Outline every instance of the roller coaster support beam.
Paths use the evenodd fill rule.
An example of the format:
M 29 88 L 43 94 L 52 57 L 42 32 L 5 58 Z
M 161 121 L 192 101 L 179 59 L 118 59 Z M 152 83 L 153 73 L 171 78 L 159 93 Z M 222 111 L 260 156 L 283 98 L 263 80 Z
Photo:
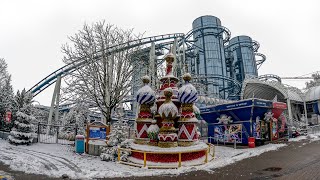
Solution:
M 149 57 L 150 59 L 150 73 L 151 83 L 151 87 L 155 88 L 156 89 L 157 89 L 156 78 L 156 74 L 155 70 L 156 62 L 155 64 L 156 59 L 155 54 L 155 43 L 153 42 L 152 41 L 151 45 Z
M 307 113 L 307 109 L 306 104 L 305 97 L 303 97 L 304 99 L 304 115 L 306 123 L 306 129 L 308 129 L 308 122 Z
M 57 79 L 55 87 L 52 98 L 50 110 L 48 120 L 47 130 L 47 134 L 49 134 L 51 125 L 52 125 L 52 118 L 54 110 L 55 110 L 55 122 L 58 122 L 59 114 L 59 104 L 60 94 L 61 80 L 61 76 L 58 76 Z
M 177 76 L 177 52 L 176 54 L 177 50 L 176 52 L 177 48 L 176 49 L 177 45 L 177 37 L 176 39 L 175 37 L 174 42 L 171 49 L 175 59 L 173 63 L 173 68 L 172 66 L 173 71 L 171 72 L 176 73 L 173 75 Z
M 287 98 L 287 103 L 288 113 L 290 124 L 294 123 L 293 122 L 293 118 L 291 106 L 290 98 L 288 96 Z
M 183 47 L 182 45 L 183 51 L 183 59 L 182 59 L 184 71 L 183 70 L 183 74 L 186 73 L 188 73 L 188 69 L 185 57 L 185 48 L 186 50 L 185 45 L 185 39 L 183 39 Z

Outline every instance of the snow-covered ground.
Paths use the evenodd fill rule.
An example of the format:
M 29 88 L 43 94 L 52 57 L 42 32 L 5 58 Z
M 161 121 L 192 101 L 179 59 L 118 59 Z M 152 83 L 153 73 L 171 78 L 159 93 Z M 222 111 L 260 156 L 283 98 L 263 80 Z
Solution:
M 320 133 L 314 133 L 316 134 L 311 134 L 307 135 L 299 136 L 295 138 L 291 138 L 290 137 L 289 142 L 297 142 L 303 140 L 310 139 L 311 142 L 315 141 L 319 141 L 320 139 Z
M 23 172 L 38 174 L 43 174 L 55 177 L 60 177 L 65 174 L 74 179 L 83 179 L 109 177 L 145 176 L 163 175 L 164 174 L 177 175 L 186 172 L 200 170 L 208 170 L 225 166 L 227 165 L 243 159 L 259 155 L 265 152 L 279 149 L 279 148 L 287 145 L 283 144 L 270 144 L 251 149 L 236 149 L 220 146 L 216 147 L 215 152 L 215 159 L 204 165 L 192 167 L 180 167 L 182 168 L 172 170 L 160 169 L 147 169 L 128 166 L 113 162 L 109 162 L 101 161 L 99 157 L 87 155 L 81 155 L 75 154 L 72 147 L 67 145 L 51 144 L 43 144 L 39 143 L 28 146 L 15 146 L 10 144 L 6 141 L 0 139 L 0 161 L 9 165 L 14 170 L 25 171 Z

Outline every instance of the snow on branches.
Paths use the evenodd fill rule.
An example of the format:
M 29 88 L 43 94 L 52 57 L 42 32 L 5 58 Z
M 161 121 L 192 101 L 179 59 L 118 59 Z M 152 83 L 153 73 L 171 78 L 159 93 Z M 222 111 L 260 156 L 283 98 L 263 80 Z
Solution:
M 141 38 L 141 35 L 135 35 L 132 29 L 125 30 L 106 23 L 103 21 L 89 25 L 85 24 L 82 30 L 70 37 L 71 44 L 67 44 L 62 47 L 62 50 L 65 56 L 63 60 L 65 64 L 78 64 L 77 69 L 68 76 L 66 80 L 67 87 L 63 89 L 64 98 L 71 102 L 79 100 L 89 103 L 99 108 L 108 123 L 111 121 L 111 117 L 112 109 L 118 105 L 128 94 L 131 90 L 131 79 L 134 69 L 138 66 L 133 59 L 136 59 L 137 53 L 141 48 L 139 44 L 135 44 L 129 48 L 128 43 L 140 38 Z
M 18 145 L 23 144 L 27 144 L 27 145 L 31 144 L 33 139 L 32 134 L 33 136 L 33 129 L 32 131 L 33 126 L 34 125 L 30 124 L 31 120 L 35 119 L 32 115 L 28 115 L 22 112 L 17 112 L 17 118 L 15 121 L 14 126 L 11 131 L 10 134 L 9 138 L 9 142 L 12 144 Z
M 32 95 L 24 90 L 22 90 L 21 93 L 18 91 L 16 96 L 15 97 L 15 101 L 17 106 L 18 112 L 16 113 L 16 117 L 14 122 L 14 126 L 12 129 L 8 138 L 10 143 L 13 144 L 17 145 L 26 144 L 28 145 L 32 143 L 33 137 L 33 126 L 31 123 L 36 120 L 34 116 L 32 114 Z
M 125 148 L 129 148 L 129 142 L 127 141 L 129 128 L 128 123 L 120 119 L 114 123 L 111 128 L 111 133 L 110 131 L 109 139 L 107 143 L 108 146 L 103 148 L 101 153 L 100 158 L 105 161 L 115 161 L 117 158 L 117 149 L 118 147 Z M 121 160 L 126 160 L 130 153 L 125 151 L 122 151 L 120 157 Z

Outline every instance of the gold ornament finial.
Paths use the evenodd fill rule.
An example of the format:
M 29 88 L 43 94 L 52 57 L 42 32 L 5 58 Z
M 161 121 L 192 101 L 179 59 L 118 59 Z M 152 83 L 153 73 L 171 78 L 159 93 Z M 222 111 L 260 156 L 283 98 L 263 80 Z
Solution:
M 164 96 L 166 97 L 166 101 L 170 101 L 171 98 L 173 94 L 172 88 L 166 88 L 164 91 Z
M 171 63 L 174 61 L 174 56 L 171 52 L 169 53 L 165 56 L 165 58 L 166 62 Z
M 184 74 L 183 77 L 184 81 L 190 81 L 191 79 L 191 75 L 188 73 Z
M 141 77 L 142 81 L 144 84 L 148 84 L 150 81 L 150 77 L 146 75 L 146 76 Z

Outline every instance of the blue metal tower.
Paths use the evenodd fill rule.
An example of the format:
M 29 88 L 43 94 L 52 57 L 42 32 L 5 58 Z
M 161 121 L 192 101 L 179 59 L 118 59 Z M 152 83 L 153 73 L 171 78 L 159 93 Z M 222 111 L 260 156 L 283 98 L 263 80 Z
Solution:
M 233 71 L 230 75 L 238 81 L 241 82 L 244 80 L 246 75 L 258 76 L 257 63 L 256 64 L 255 53 L 259 48 L 259 44 L 255 41 L 254 41 L 248 36 L 237 36 L 233 38 L 232 38 L 226 48 L 226 51 L 230 51 L 231 61 L 230 66 L 232 67 Z
M 197 54 L 195 62 L 195 73 L 199 79 L 198 80 L 199 83 L 203 84 L 204 87 L 199 89 L 200 93 L 202 93 L 210 97 L 225 98 L 227 97 L 227 91 L 222 90 L 228 86 L 224 79 L 215 78 L 211 78 L 211 76 L 219 76 L 223 77 L 227 76 L 226 67 L 223 33 L 225 32 L 225 28 L 221 25 L 220 19 L 214 16 L 201 16 L 193 21 L 193 36 L 196 54 Z

